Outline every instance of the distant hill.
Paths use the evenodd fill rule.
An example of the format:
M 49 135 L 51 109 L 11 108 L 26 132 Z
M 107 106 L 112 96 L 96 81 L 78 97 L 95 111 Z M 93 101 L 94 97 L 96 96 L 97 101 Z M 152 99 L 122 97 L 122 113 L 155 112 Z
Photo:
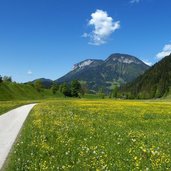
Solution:
M 167 56 L 160 61 L 154 65 L 142 75 L 132 82 L 122 87 L 121 92 L 127 96 L 131 98 L 142 98 L 146 99 L 151 98 L 159 98 L 168 95 L 171 87 L 171 55 L 168 56 Z
M 52 86 L 53 82 L 51 79 L 41 78 L 34 80 L 30 82 L 27 83 L 33 83 L 33 85 L 35 81 L 40 80 L 44 88 L 50 88 Z
M 84 83 L 86 83 L 89 89 L 92 90 L 98 90 L 98 88 L 102 87 L 107 89 L 111 89 L 115 84 L 123 84 L 131 81 L 138 77 L 140 75 L 144 73 L 144 72 L 150 67 L 137 58 L 131 55 L 115 53 L 111 55 L 105 60 L 88 59 L 74 65 L 73 70 L 68 73 L 62 77 L 56 80 L 56 82 L 60 83 L 65 82 L 69 82 L 75 79 L 79 80 Z

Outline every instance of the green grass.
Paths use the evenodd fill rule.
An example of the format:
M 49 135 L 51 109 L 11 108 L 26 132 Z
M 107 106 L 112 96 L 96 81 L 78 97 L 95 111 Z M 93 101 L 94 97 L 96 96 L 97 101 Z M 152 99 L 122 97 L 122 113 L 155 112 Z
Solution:
M 85 99 L 100 99 L 100 97 L 96 94 L 86 94 L 82 97 Z
M 64 100 L 60 99 L 55 101 L 45 101 L 36 106 L 29 116 L 22 131 L 6 164 L 4 170 L 6 171 L 19 170 L 23 171 L 42 170 L 52 171 L 63 170 L 118 170 L 170 170 L 171 168 L 171 111 L 171 103 L 168 101 L 124 101 L 118 100 L 114 101 L 110 100 Z
M 12 109 L 16 108 L 25 104 L 28 104 L 34 102 L 32 101 L 0 101 L 0 115 L 3 114 L 8 111 Z
M 43 89 L 39 92 L 32 86 L 28 84 L 22 84 L 6 82 L 7 83 L 0 83 L 0 98 L 1 102 L 3 100 L 30 100 L 41 99 L 52 98 L 61 97 L 63 96 L 59 93 L 58 93 L 55 95 L 53 95 L 51 90 L 45 89 Z

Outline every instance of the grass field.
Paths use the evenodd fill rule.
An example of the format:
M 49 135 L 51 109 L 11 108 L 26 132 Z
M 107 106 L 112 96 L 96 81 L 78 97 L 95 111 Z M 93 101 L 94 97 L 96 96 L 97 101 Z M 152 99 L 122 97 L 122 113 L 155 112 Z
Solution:
M 22 171 L 39 170 L 43 171 L 70 170 L 125 170 L 171 170 L 171 102 L 129 101 L 96 100 L 58 100 L 53 101 L 43 102 L 36 106 L 29 116 L 9 158 L 6 163 L 4 170 L 8 171 L 17 170 Z
M 0 101 L 0 115 L 12 109 L 16 108 L 25 104 L 28 104 L 32 102 L 30 101 Z
M 54 95 L 50 89 L 41 89 L 40 93 L 39 91 L 38 91 L 32 86 L 28 84 L 20 84 L 13 82 L 3 82 L 5 83 L 0 83 L 0 101 L 23 100 L 40 100 L 50 98 L 54 98 L 63 97 L 61 93 L 58 92 L 55 94 Z

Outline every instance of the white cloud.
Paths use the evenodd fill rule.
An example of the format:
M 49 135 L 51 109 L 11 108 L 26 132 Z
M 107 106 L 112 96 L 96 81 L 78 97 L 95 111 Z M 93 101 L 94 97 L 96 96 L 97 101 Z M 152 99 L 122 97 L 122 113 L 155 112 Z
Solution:
M 130 0 L 130 3 L 134 4 L 135 3 L 139 3 L 141 1 L 139 0 Z
M 167 56 L 171 54 L 171 44 L 167 44 L 162 48 L 164 49 L 155 56 L 159 59 L 165 58 L 163 57 Z
M 27 73 L 28 75 L 32 75 L 34 73 L 30 70 L 28 70 Z
M 98 45 L 105 44 L 108 37 L 114 32 L 118 29 L 120 28 L 120 21 L 118 21 L 114 22 L 112 17 L 110 17 L 106 11 L 101 10 L 97 9 L 94 13 L 91 14 L 91 18 L 88 23 L 89 26 L 93 26 L 93 30 L 89 33 L 85 33 L 81 36 L 86 38 L 90 38 L 90 40 L 89 44 L 96 45 Z

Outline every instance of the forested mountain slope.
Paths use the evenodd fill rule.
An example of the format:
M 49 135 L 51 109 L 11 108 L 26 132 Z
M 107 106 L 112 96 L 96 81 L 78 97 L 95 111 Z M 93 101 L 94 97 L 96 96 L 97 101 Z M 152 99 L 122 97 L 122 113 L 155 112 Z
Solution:
M 127 84 L 121 88 L 121 92 L 126 96 L 132 98 L 159 98 L 165 96 L 167 96 L 170 90 L 171 84 L 171 55 L 170 55 L 168 56 L 167 56 L 160 61 L 154 65 L 142 75 L 132 82 Z

